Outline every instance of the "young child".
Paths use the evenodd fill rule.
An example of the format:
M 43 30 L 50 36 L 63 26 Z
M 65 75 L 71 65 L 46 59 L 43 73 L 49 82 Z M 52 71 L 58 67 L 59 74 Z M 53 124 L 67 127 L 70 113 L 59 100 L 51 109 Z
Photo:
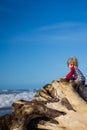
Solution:
M 84 85 L 85 83 L 85 77 L 82 72 L 78 69 L 78 62 L 77 58 L 73 56 L 74 57 L 70 57 L 67 62 L 68 67 L 70 68 L 70 72 L 65 76 L 65 78 L 70 80 L 74 80 L 77 82 L 75 83 L 80 82 Z

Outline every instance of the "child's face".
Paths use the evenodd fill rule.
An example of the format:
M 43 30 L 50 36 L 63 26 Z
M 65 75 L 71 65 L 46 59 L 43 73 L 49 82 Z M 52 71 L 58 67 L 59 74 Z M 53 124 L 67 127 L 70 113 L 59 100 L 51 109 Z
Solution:
M 73 67 L 73 64 L 69 64 L 68 67 L 71 68 Z

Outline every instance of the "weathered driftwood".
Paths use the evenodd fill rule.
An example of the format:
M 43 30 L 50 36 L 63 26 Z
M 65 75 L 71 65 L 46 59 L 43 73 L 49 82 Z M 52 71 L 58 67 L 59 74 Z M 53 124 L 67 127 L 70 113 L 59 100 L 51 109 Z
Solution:
M 64 79 L 58 79 L 60 80 L 55 80 L 50 84 L 45 85 L 43 88 L 37 91 L 33 99 L 30 101 L 19 100 L 14 102 L 12 105 L 12 114 L 10 115 L 6 115 L 2 117 L 0 117 L 0 130 L 66 130 L 75 130 L 77 129 L 82 130 L 86 130 L 87 122 L 86 118 L 87 116 L 87 105 L 86 100 L 87 98 L 86 87 L 85 87 L 80 84 L 75 84 L 74 81 L 70 81 L 70 82 Z M 75 89 L 76 85 L 78 85 L 78 93 Z M 84 89 L 85 91 L 85 96 L 84 93 Z
M 10 130 L 12 123 L 13 116 L 12 115 L 8 115 L 7 113 L 7 115 L 0 117 L 0 130 Z

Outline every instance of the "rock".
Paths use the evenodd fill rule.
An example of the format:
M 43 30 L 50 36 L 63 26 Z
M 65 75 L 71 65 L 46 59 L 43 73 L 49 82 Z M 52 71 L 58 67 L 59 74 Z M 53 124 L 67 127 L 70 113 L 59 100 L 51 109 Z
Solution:
M 87 128 L 87 108 L 86 91 L 87 91 L 86 87 L 81 85 L 82 84 L 75 84 L 75 82 L 73 81 L 68 81 L 64 79 L 61 79 L 57 80 L 53 80 L 51 84 L 49 84 L 45 85 L 42 89 L 39 89 L 34 97 L 31 101 L 20 100 L 16 101 L 12 104 L 12 114 L 10 115 L 6 115 L 2 117 L 0 117 L 0 130 L 78 130 L 86 130 Z M 76 85 L 78 85 L 78 90 L 80 91 L 76 91 Z M 85 90 L 85 94 L 84 96 L 84 92 Z

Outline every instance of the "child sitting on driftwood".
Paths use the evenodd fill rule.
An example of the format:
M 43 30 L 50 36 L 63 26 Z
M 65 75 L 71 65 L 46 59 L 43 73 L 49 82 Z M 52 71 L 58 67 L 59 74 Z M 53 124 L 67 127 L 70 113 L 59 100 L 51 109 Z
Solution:
M 70 57 L 67 62 L 67 66 L 69 67 L 70 71 L 63 79 L 68 79 L 66 80 L 70 81 L 74 80 L 75 85 L 76 83 L 75 87 L 76 91 L 78 91 L 79 93 L 80 86 L 83 86 L 85 85 L 85 77 L 78 67 L 78 61 L 76 57 L 74 56 L 72 57 Z M 80 88 L 83 89 L 82 87 Z

